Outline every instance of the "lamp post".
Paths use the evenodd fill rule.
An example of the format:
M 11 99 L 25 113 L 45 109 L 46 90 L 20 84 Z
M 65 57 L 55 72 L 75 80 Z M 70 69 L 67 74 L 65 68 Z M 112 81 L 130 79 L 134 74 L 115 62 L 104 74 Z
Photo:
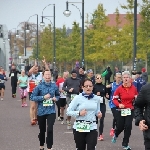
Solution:
M 44 28 L 45 24 L 43 21 L 43 19 L 49 17 L 53 17 L 53 65 L 55 70 L 56 64 L 56 33 L 55 20 L 55 4 L 50 4 L 48 5 L 43 9 L 42 14 L 42 22 L 40 24 L 42 28 L 43 26 Z M 53 5 L 53 16 L 43 16 L 43 13 L 45 9 L 49 6 L 52 5 Z
M 137 0 L 134 0 L 134 33 L 133 46 L 133 70 L 135 71 L 136 70 L 136 66 L 137 60 L 136 59 L 137 47 L 136 43 L 137 45 Z
M 36 38 L 37 42 L 37 55 L 36 53 L 37 61 L 38 63 L 38 56 L 39 56 L 38 52 L 39 54 L 38 49 L 38 14 L 33 14 L 35 15 L 30 16 L 27 22 L 29 21 L 31 17 L 36 16 L 37 16 L 37 28 L 36 32 L 37 40 Z M 29 32 L 29 24 L 27 24 L 27 27 L 26 32 Z
M 80 14 L 82 19 L 82 44 L 81 55 L 82 53 L 81 59 L 82 63 L 82 67 L 84 67 L 85 63 L 84 54 L 84 0 L 81 1 L 83 2 L 68 2 L 67 0 L 66 5 L 66 11 L 65 9 L 64 14 L 67 18 L 68 17 L 71 15 L 71 12 L 68 8 L 69 3 L 82 3 L 82 14 Z M 81 10 L 74 5 L 72 6 L 75 6 L 79 11 Z
M 21 22 L 17 27 L 17 29 L 20 24 L 24 23 L 24 56 L 26 56 L 26 30 L 27 22 Z M 18 39 L 19 35 L 19 30 L 17 30 L 16 36 Z

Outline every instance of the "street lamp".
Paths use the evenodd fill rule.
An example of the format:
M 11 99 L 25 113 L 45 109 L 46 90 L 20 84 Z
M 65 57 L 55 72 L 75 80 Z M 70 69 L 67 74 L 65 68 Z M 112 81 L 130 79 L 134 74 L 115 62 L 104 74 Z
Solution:
M 37 16 L 37 31 L 36 29 L 37 33 L 36 31 L 37 41 L 37 55 L 36 53 L 37 57 L 36 55 L 38 61 L 38 14 L 33 14 L 35 15 L 30 16 L 27 22 L 29 21 L 31 17 L 36 16 Z M 29 24 L 27 24 L 27 26 L 26 31 L 29 32 Z
M 55 4 L 50 4 L 46 6 L 42 11 L 42 21 L 40 25 L 42 26 L 40 27 L 44 27 L 45 25 L 45 23 L 43 21 L 44 17 L 46 19 L 48 17 L 53 17 L 53 62 L 54 68 L 55 70 L 56 62 L 56 34 L 55 21 Z M 49 6 L 52 5 L 53 5 L 53 16 L 43 16 L 43 13 L 45 9 Z
M 133 70 L 135 71 L 136 70 L 136 66 L 137 60 L 136 59 L 137 47 L 136 43 L 137 45 L 137 0 L 134 0 L 134 33 L 133 46 Z
M 69 11 L 68 6 L 69 3 L 82 3 L 82 15 L 81 12 L 80 13 L 80 15 L 82 19 L 82 44 L 81 55 L 82 53 L 81 59 L 82 63 L 82 67 L 84 67 L 85 62 L 84 55 L 84 0 L 81 1 L 83 2 L 68 2 L 67 0 L 66 5 L 66 9 L 63 14 L 67 17 L 69 17 L 71 15 L 71 11 Z M 74 5 L 72 6 L 74 6 L 80 11 L 80 9 L 76 6 Z

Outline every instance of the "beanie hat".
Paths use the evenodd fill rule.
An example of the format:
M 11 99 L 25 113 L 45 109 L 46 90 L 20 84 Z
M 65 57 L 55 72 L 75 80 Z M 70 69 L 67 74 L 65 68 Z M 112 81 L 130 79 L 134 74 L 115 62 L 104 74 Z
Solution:
M 146 69 L 144 68 L 142 68 L 142 72 L 146 72 Z
M 76 70 L 72 70 L 71 73 L 72 75 L 72 73 L 76 73 L 77 74 Z

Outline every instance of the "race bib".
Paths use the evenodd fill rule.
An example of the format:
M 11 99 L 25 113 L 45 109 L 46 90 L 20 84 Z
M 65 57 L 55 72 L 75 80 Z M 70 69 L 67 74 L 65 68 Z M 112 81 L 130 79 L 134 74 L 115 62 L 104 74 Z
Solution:
M 71 99 L 72 101 L 77 94 L 71 94 Z
M 51 97 L 50 99 L 46 100 L 43 101 L 43 106 L 53 106 L 53 102 Z
M 81 132 L 90 132 L 90 123 L 84 122 L 76 122 L 76 131 Z
M 14 73 L 11 73 L 11 77 L 15 76 L 14 75 Z
M 100 100 L 100 103 L 103 103 L 103 97 L 99 96 L 98 96 Z
M 121 116 L 124 116 L 131 115 L 131 109 L 121 109 Z

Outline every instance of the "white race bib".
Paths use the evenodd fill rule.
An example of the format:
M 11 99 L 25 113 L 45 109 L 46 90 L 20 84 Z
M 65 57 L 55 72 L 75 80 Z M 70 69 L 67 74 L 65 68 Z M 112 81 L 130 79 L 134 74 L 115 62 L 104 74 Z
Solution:
M 14 73 L 11 73 L 11 77 L 15 76 L 14 75 Z
M 90 123 L 84 122 L 76 122 L 76 131 L 81 132 L 90 132 Z
M 121 109 L 121 116 L 124 116 L 131 115 L 131 109 L 127 108 L 129 109 Z
M 43 106 L 53 106 L 54 102 L 53 104 L 53 101 L 51 97 L 50 99 L 46 100 L 43 101 Z
M 71 94 L 71 99 L 72 101 L 77 94 Z

